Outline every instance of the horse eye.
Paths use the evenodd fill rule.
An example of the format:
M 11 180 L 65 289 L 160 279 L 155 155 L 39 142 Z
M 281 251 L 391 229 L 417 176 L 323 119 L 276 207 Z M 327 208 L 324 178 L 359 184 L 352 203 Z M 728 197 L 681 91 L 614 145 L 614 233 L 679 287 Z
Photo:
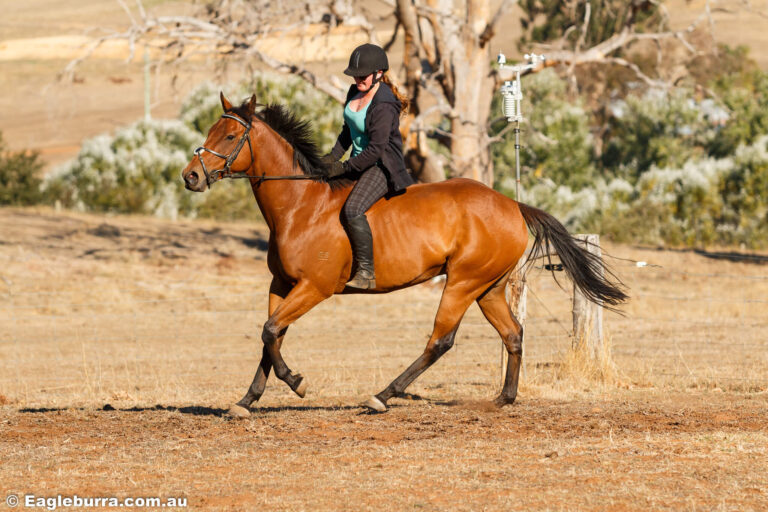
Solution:
M 235 135 L 231 134 L 226 137 L 228 141 L 229 140 L 233 140 L 235 137 Z

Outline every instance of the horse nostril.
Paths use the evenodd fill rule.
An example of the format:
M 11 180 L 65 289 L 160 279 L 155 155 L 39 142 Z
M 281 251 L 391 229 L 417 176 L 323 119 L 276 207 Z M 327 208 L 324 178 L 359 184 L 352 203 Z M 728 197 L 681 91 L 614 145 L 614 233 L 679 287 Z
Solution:
M 194 171 L 192 171 L 186 176 L 186 181 L 189 185 L 193 186 L 197 184 L 199 178 L 198 174 Z

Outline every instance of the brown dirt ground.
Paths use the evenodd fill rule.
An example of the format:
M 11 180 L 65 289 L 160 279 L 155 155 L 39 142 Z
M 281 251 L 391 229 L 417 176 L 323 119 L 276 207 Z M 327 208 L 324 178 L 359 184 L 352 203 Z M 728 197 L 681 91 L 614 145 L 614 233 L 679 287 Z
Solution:
M 764 510 L 768 502 L 768 438 L 765 427 L 766 397 L 730 396 L 707 393 L 684 394 L 634 393 L 615 398 L 584 401 L 529 399 L 500 411 L 463 403 L 400 403 L 385 415 L 369 415 L 354 407 L 288 405 L 263 409 L 249 420 L 231 420 L 221 416 L 223 410 L 198 406 L 178 407 L 159 406 L 107 411 L 95 409 L 7 410 L 0 411 L 3 489 L 12 492 L 51 495 L 188 497 L 190 508 L 210 510 L 385 510 Z
M 422 351 L 439 297 L 439 285 L 425 285 L 386 296 L 333 297 L 290 328 L 283 350 L 289 365 L 309 378 L 310 390 L 303 401 L 274 379 L 248 420 L 231 420 L 222 414 L 245 390 L 257 365 L 268 278 L 263 255 L 267 231 L 260 223 L 173 222 L 141 217 L 109 217 L 31 209 L 0 209 L 0 315 L 0 492 L 43 495 L 188 497 L 190 507 L 214 510 L 251 510 L 261 505 L 273 510 L 648 510 L 764 510 L 768 505 L 768 358 L 765 309 L 768 281 L 766 264 L 715 259 L 720 256 L 604 244 L 610 254 L 662 266 L 642 268 L 611 259 L 633 297 L 623 316 L 606 316 L 615 370 L 607 379 L 589 379 L 568 366 L 569 298 L 544 271 L 531 271 L 524 372 L 517 404 L 497 411 L 488 402 L 498 391 L 500 341 L 474 305 L 463 320 L 455 348 L 409 388 L 410 398 L 393 400 L 389 413 L 369 416 L 356 404 L 382 388 Z

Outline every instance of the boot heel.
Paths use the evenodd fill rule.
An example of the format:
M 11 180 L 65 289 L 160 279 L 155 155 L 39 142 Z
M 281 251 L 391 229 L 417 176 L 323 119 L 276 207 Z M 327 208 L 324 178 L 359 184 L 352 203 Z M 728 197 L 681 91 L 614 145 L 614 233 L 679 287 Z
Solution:
M 346 286 L 349 287 L 359 289 L 376 289 L 376 283 L 375 279 L 369 279 L 361 277 L 355 275 L 351 280 L 346 283 Z

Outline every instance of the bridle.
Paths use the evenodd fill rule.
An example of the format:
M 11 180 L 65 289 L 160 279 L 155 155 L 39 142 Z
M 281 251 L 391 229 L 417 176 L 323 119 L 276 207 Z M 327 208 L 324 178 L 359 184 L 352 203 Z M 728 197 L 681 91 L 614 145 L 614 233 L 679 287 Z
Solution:
M 265 174 L 258 176 L 249 175 L 247 171 L 231 171 L 231 164 L 236 160 L 246 141 L 248 142 L 251 158 L 251 166 L 255 160 L 250 135 L 252 124 L 250 120 L 247 122 L 236 116 L 227 113 L 223 113 L 222 118 L 232 119 L 242 125 L 246 129 L 235 147 L 228 156 L 202 146 L 195 149 L 194 153 L 198 158 L 206 178 L 206 183 L 209 188 L 214 183 L 224 178 L 233 178 L 231 179 L 244 178 L 258 180 L 259 185 L 265 180 L 308 179 L 313 179 L 313 176 L 301 175 L 265 176 Z M 209 172 L 203 160 L 202 155 L 205 151 L 226 161 L 224 167 Z
M 247 140 L 251 155 L 251 164 L 254 160 L 253 150 L 250 138 L 251 123 L 243 120 L 236 116 L 226 113 L 221 117 L 235 120 L 245 128 L 244 132 L 236 146 L 228 156 L 202 146 L 198 147 L 194 152 L 199 160 L 206 178 L 206 183 L 208 187 L 223 178 L 249 178 L 247 171 L 231 171 L 231 165 L 238 156 Z M 207 152 L 226 161 L 223 168 L 209 172 L 203 160 L 202 155 L 203 152 Z

